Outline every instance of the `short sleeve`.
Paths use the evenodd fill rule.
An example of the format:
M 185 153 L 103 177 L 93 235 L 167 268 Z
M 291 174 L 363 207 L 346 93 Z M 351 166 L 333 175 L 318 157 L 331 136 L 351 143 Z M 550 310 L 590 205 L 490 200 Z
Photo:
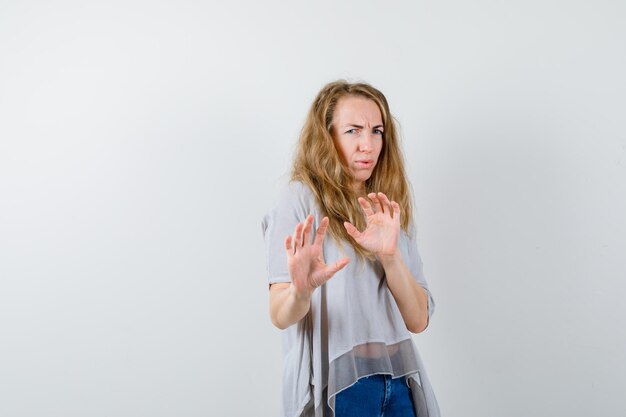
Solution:
M 291 182 L 282 191 L 275 206 L 265 215 L 262 221 L 262 228 L 265 244 L 266 264 L 268 283 L 291 282 L 288 270 L 287 259 L 285 248 L 285 238 L 293 233 L 297 224 L 304 221 L 309 214 L 315 214 L 312 192 L 301 182 Z
M 434 300 L 430 291 L 423 272 L 423 263 L 418 248 L 415 228 L 411 227 L 408 235 L 406 235 L 407 247 L 407 266 L 415 279 L 426 292 L 428 297 L 428 312 L 429 320 L 434 312 L 435 306 Z

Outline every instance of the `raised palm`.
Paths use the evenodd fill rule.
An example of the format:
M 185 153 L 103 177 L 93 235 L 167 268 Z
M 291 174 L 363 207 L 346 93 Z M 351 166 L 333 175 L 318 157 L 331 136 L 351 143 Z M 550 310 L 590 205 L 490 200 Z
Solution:
M 309 215 L 305 220 L 304 224 L 300 223 L 296 226 L 293 237 L 288 235 L 285 240 L 285 247 L 288 259 L 288 268 L 296 294 L 304 296 L 310 296 L 314 290 L 330 279 L 334 274 L 345 266 L 349 262 L 349 258 L 343 258 L 330 265 L 326 265 L 323 255 L 323 242 L 328 226 L 328 218 L 324 217 L 315 233 L 315 237 L 313 242 L 311 242 L 311 232 L 313 220 L 313 216 Z
M 371 202 L 360 196 L 358 200 L 366 217 L 366 227 L 364 231 L 359 231 L 355 226 L 348 222 L 343 222 L 347 231 L 355 240 L 361 246 L 372 253 L 379 258 L 394 255 L 397 248 L 397 244 L 400 231 L 400 207 L 398 203 L 394 201 L 390 201 L 385 194 L 379 192 L 367 194 Z

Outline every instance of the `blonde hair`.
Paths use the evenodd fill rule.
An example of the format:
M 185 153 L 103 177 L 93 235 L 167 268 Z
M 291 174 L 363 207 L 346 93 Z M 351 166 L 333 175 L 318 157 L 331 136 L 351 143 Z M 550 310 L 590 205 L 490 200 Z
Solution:
M 362 210 L 356 199 L 360 196 L 352 189 L 353 177 L 349 170 L 342 162 L 334 142 L 331 132 L 333 116 L 338 100 L 346 96 L 362 97 L 374 101 L 380 110 L 384 125 L 383 144 L 377 163 L 370 178 L 365 182 L 366 193 L 377 192 L 384 192 L 389 199 L 398 202 L 401 210 L 401 228 L 407 232 L 412 219 L 412 208 L 409 184 L 406 175 L 396 127 L 385 96 L 377 89 L 365 83 L 349 83 L 343 80 L 338 80 L 323 87 L 313 102 L 301 132 L 290 179 L 303 182 L 312 190 L 324 216 L 329 217 L 329 233 L 337 242 L 346 241 L 353 247 L 359 256 L 372 259 L 372 254 L 359 245 L 346 231 L 343 222 L 348 221 L 357 227 L 361 231 L 365 229 L 366 223 Z

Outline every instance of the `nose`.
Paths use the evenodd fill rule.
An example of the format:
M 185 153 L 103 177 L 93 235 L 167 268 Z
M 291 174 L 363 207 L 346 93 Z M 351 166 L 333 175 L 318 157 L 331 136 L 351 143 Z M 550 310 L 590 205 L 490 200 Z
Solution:
M 365 132 L 367 133 L 362 134 L 359 143 L 359 150 L 363 152 L 371 152 L 373 149 L 374 134 L 373 133 L 369 133 Z

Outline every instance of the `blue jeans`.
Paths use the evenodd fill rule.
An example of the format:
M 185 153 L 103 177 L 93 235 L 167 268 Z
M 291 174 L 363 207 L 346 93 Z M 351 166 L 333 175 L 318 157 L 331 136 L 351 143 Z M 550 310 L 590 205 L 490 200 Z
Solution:
M 406 377 L 393 378 L 389 375 L 383 374 L 375 374 L 358 380 L 355 384 L 338 393 L 335 398 L 335 417 L 415 417 L 410 390 L 406 383 Z

